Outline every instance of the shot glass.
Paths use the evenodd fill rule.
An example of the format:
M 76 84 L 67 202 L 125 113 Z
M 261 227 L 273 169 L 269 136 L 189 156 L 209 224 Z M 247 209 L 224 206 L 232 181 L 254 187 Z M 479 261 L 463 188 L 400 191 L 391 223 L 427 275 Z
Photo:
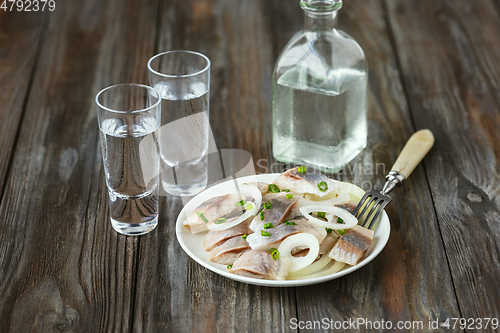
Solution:
M 160 95 L 162 102 L 160 153 L 161 159 L 161 182 L 164 191 L 172 195 L 181 196 L 192 196 L 202 191 L 207 185 L 207 166 L 209 143 L 209 125 L 210 61 L 205 55 L 190 51 L 169 51 L 154 56 L 147 62 L 150 84 Z
M 159 155 L 158 137 L 161 113 L 161 100 L 158 93 L 149 86 L 137 84 L 119 84 L 104 89 L 97 94 L 96 99 L 97 110 L 106 183 L 108 189 L 111 224 L 116 231 L 125 235 L 140 235 L 148 233 L 156 227 L 158 219 Z

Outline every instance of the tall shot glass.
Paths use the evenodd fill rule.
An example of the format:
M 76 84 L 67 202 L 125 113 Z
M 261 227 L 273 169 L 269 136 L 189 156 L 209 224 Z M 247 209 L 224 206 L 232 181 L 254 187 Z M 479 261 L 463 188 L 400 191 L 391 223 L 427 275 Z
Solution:
M 109 196 L 110 218 L 112 226 L 117 232 L 127 235 L 139 235 L 148 233 L 156 227 L 158 219 L 159 155 L 158 137 L 161 115 L 161 100 L 158 93 L 149 86 L 137 84 L 119 84 L 104 89 L 97 94 L 96 99 L 98 119 L 106 182 Z
M 150 84 L 161 96 L 162 104 L 160 154 L 161 158 L 161 181 L 164 191 L 172 195 L 183 196 L 190 196 L 201 192 L 207 185 L 207 166 L 209 143 L 209 112 L 210 60 L 205 55 L 190 51 L 170 51 L 153 56 L 148 63 L 148 68 Z

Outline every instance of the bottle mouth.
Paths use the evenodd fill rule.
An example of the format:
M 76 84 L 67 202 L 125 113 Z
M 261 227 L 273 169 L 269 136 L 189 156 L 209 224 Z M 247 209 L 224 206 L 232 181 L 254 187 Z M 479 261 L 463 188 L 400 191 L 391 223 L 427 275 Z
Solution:
M 301 0 L 300 3 L 301 8 L 308 11 L 312 12 L 321 13 L 330 12 L 338 10 L 342 7 L 342 0 Z

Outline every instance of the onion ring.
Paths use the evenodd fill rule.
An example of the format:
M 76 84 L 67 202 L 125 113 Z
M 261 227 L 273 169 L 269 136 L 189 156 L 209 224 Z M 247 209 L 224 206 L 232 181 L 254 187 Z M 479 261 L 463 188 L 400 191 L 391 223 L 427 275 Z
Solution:
M 357 218 L 346 210 L 339 207 L 323 205 L 309 205 L 298 208 L 302 215 L 306 217 L 310 222 L 323 227 L 332 229 L 337 230 L 353 228 L 358 222 Z M 343 219 L 344 224 L 328 222 L 321 220 L 316 217 L 309 215 L 309 213 L 314 212 L 321 212 L 319 211 L 333 214 Z
M 308 275 L 316 272 L 322 269 L 329 264 L 332 259 L 327 255 L 329 254 L 325 254 L 318 260 L 314 262 L 308 266 L 300 270 L 294 272 L 290 272 L 290 274 L 286 277 L 289 278 L 294 279 L 299 277 Z
M 335 262 L 332 266 L 327 269 L 323 271 L 308 275 L 301 276 L 294 278 L 299 280 L 304 279 L 315 278 L 333 274 L 338 272 L 343 269 L 346 264 L 342 262 Z
M 281 243 L 278 249 L 280 256 L 291 259 L 291 264 L 288 272 L 294 272 L 308 266 L 313 263 L 316 259 L 319 253 L 319 243 L 317 238 L 311 234 L 307 233 L 300 233 L 288 237 Z M 303 257 L 293 257 L 291 253 L 292 249 L 299 246 L 304 246 L 310 249 L 307 255 Z

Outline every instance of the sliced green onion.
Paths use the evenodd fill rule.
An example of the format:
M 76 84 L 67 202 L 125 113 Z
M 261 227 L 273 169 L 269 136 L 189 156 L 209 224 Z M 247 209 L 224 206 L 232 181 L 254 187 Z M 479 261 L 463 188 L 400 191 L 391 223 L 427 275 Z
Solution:
M 227 265 L 227 269 L 231 269 L 233 266 L 234 265 L 231 264 Z
M 276 250 L 278 249 L 275 248 L 271 248 L 267 251 L 270 253 L 271 253 Z
M 282 192 L 290 192 L 290 190 L 288 189 L 283 189 Z
M 215 223 L 216 224 L 222 224 L 226 222 L 227 220 L 227 218 L 223 217 L 219 218 Z
M 262 236 L 266 236 L 267 237 L 271 235 L 269 232 L 262 230 L 261 229 L 261 234 Z
M 269 188 L 269 192 L 274 193 L 279 193 L 280 191 L 279 187 L 278 186 L 274 184 L 270 184 L 268 190 Z
M 325 228 L 326 232 L 328 233 L 332 233 L 333 231 L 333 229 L 329 228 Z
M 343 229 L 341 230 L 336 231 L 342 236 L 347 232 L 347 229 Z M 344 220 L 340 217 L 337 218 L 337 223 L 344 224 Z
M 327 189 L 328 191 L 328 186 L 326 182 L 322 181 L 319 183 L 317 184 L 319 185 L 317 185 L 320 191 L 325 192 Z
M 271 223 L 265 223 L 264 225 L 264 229 L 267 229 L 272 228 L 275 226 Z
M 318 212 L 317 215 L 318 218 L 325 218 L 326 214 L 325 212 Z
M 272 258 L 275 260 L 276 260 L 280 257 L 280 253 L 279 252 L 277 249 L 274 249 L 271 253 Z
M 305 173 L 307 170 L 305 166 L 299 166 L 298 168 L 298 172 L 301 173 Z
M 291 222 L 288 220 L 286 220 L 285 223 L 285 225 L 295 225 L 296 223 L 295 222 Z
M 248 235 L 247 234 L 243 234 L 242 237 L 244 239 L 246 239 Z
M 196 214 L 201 218 L 203 222 L 207 224 L 208 223 L 209 223 L 208 219 L 206 219 L 206 218 L 202 212 L 197 212 Z
M 246 201 L 242 200 L 238 202 L 234 205 L 237 206 L 244 206 L 246 203 Z
M 263 220 L 264 220 L 264 211 L 261 211 L 260 214 L 260 219 Z
M 272 208 L 272 204 L 268 201 L 264 204 L 264 207 L 267 209 L 271 209 Z
M 249 203 L 245 206 L 246 210 L 251 210 L 253 208 L 253 204 L 251 203 Z
M 286 198 L 289 199 L 293 198 L 293 195 L 291 194 L 286 194 Z

